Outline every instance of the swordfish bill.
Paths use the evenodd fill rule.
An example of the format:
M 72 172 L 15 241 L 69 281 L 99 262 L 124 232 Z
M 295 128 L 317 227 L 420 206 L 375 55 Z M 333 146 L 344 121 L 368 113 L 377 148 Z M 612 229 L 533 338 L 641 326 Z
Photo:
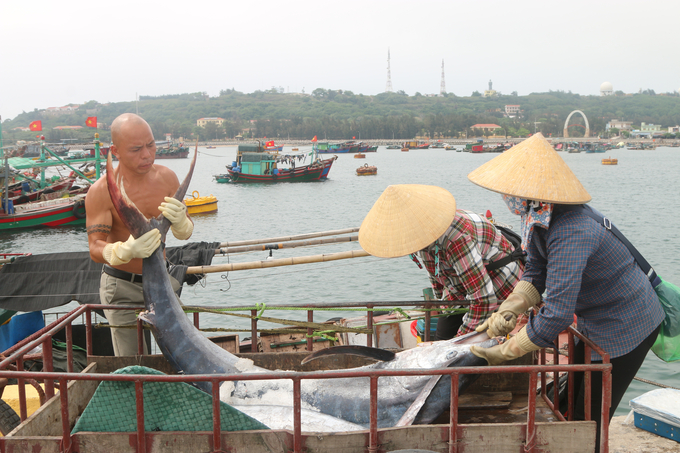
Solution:
M 238 371 L 234 365 L 238 358 L 230 354 L 204 337 L 193 325 L 183 311 L 173 290 L 167 270 L 164 254 L 164 246 L 160 246 L 150 257 L 143 259 L 143 292 L 146 311 L 139 316 L 149 324 L 160 349 L 165 357 L 178 372 L 186 374 L 231 374 Z M 134 237 L 138 237 L 154 228 L 158 228 L 164 240 L 171 223 L 161 214 L 157 218 L 147 219 L 127 197 L 124 188 L 124 180 L 115 181 L 110 154 L 107 161 L 107 180 L 109 193 L 114 206 L 122 221 Z M 197 146 L 188 174 L 173 197 L 182 201 L 187 190 L 193 173 L 197 155 Z M 195 382 L 196 386 L 209 393 L 212 387 L 209 382 Z

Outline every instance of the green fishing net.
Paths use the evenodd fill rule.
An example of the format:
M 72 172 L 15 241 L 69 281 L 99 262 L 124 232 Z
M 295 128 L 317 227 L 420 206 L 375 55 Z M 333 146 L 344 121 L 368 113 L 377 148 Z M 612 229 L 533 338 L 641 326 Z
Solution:
M 143 386 L 144 390 L 144 419 L 145 431 L 213 431 L 212 413 L 212 399 L 210 395 L 186 383 L 156 382 L 145 382 Z M 137 432 L 136 418 L 135 382 L 109 381 L 102 381 L 73 429 L 72 434 L 82 431 L 99 432 Z M 269 429 L 264 424 L 224 403 L 220 403 L 220 412 L 221 430 L 228 431 Z M 164 375 L 160 371 L 140 366 L 129 366 L 116 371 L 112 374 L 139 374 Z

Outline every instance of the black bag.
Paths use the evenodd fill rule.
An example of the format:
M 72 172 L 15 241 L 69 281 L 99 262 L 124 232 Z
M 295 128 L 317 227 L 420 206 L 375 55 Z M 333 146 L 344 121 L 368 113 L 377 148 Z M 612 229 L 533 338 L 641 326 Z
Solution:
M 489 272 L 501 268 L 515 261 L 521 261 L 522 263 L 526 263 L 526 253 L 521 246 L 521 236 L 509 228 L 494 224 L 494 227 L 501 232 L 506 239 L 512 244 L 514 250 L 511 254 L 498 260 L 489 263 L 485 266 L 488 273 Z

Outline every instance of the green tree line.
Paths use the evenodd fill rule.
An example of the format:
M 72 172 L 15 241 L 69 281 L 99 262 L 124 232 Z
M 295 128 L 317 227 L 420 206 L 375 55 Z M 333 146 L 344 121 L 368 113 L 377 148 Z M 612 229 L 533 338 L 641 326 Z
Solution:
M 50 116 L 43 109 L 26 112 L 3 122 L 3 136 L 6 143 L 35 138 L 36 132 L 14 131 L 14 127 L 27 127 L 32 121 L 42 120 L 43 134 L 51 143 L 66 139 L 92 140 L 94 132 L 99 132 L 102 140 L 109 140 L 108 127 L 115 117 L 124 112 L 137 112 L 149 122 L 157 139 L 163 139 L 166 134 L 191 140 L 229 139 L 241 134 L 244 138 L 309 139 L 316 135 L 320 140 L 375 139 L 389 139 L 402 140 L 422 136 L 433 138 L 460 137 L 476 137 L 492 134 L 520 137 L 539 131 L 548 136 L 562 136 L 565 121 L 570 112 L 580 109 L 587 115 L 592 135 L 604 135 L 606 123 L 612 119 L 631 121 L 637 128 L 642 122 L 660 125 L 664 128 L 680 124 L 680 97 L 677 93 L 660 95 L 649 89 L 634 95 L 591 96 L 555 91 L 519 96 L 515 94 L 486 97 L 475 95 L 464 97 L 450 93 L 435 97 L 418 94 L 410 96 L 403 92 L 362 95 L 348 91 L 317 88 L 310 94 L 282 93 L 280 89 L 243 93 L 230 89 L 222 90 L 218 96 L 211 97 L 204 93 L 192 93 L 158 96 L 141 96 L 138 102 L 123 102 L 103 104 L 93 100 L 82 105 L 71 115 Z M 84 125 L 87 116 L 97 116 L 100 129 L 56 130 L 52 128 L 63 125 Z M 205 117 L 219 117 L 225 120 L 221 126 L 210 124 L 198 128 L 196 121 Z M 504 115 L 506 105 L 520 105 L 521 112 L 515 119 Z M 471 128 L 476 124 L 496 124 L 500 128 L 495 131 Z M 570 136 L 583 136 L 583 127 L 570 127 Z M 573 115 L 570 124 L 584 124 L 580 115 Z

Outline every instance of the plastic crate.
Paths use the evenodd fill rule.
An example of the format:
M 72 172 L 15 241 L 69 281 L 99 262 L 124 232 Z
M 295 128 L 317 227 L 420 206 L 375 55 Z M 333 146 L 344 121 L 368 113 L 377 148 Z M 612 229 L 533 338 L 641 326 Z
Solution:
M 671 425 L 662 421 L 654 419 L 652 417 L 634 412 L 634 425 L 639 428 L 666 438 L 680 442 L 680 428 Z

